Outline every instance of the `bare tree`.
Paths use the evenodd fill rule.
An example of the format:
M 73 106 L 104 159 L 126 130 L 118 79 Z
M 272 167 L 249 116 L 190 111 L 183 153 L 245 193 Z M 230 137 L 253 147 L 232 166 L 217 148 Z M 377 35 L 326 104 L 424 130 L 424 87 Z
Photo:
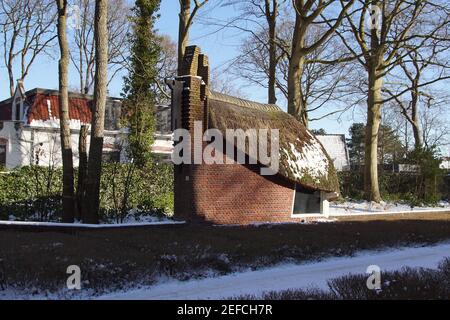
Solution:
M 2 31 L 1 42 L 3 49 L 4 59 L 4 63 L 8 73 L 10 95 L 14 95 L 15 78 L 23 81 L 27 76 L 31 67 L 38 56 L 46 52 L 53 44 L 56 38 L 55 25 L 56 14 L 54 8 L 54 2 L 51 0 L 0 0 L 0 30 Z M 20 71 L 16 75 L 14 70 L 17 63 Z
M 347 62 L 341 62 L 340 59 L 348 55 L 341 47 L 339 40 L 336 36 L 331 36 L 328 41 L 306 56 L 303 73 L 300 83 L 302 93 L 302 103 L 305 107 L 306 117 L 309 121 L 319 120 L 331 115 L 341 113 L 345 111 L 356 103 L 353 94 L 356 90 L 350 84 L 353 80 L 354 68 Z M 232 61 L 231 72 L 251 83 L 266 88 L 268 84 L 267 80 L 270 72 L 269 53 L 265 39 L 267 31 L 255 31 L 245 40 L 241 47 L 241 54 Z M 277 91 L 281 93 L 283 99 L 288 100 L 288 79 L 292 37 L 294 23 L 290 16 L 281 18 L 278 24 L 277 41 L 275 83 Z M 324 34 L 320 27 L 312 27 L 307 36 L 306 43 L 310 43 L 315 41 Z M 343 102 L 341 108 L 335 108 L 341 102 Z M 315 116 L 320 110 L 321 114 L 317 116 Z
M 177 75 L 177 45 L 168 35 L 162 35 L 158 37 L 160 49 L 160 55 L 156 66 L 157 70 L 157 79 L 155 79 L 154 86 L 153 90 L 157 93 L 156 97 L 157 103 L 170 103 L 170 92 L 167 91 L 167 87 L 164 82 L 166 78 L 173 77 Z
M 307 55 L 315 51 L 325 43 L 337 29 L 355 0 L 349 0 L 342 7 L 337 17 L 325 17 L 325 11 L 327 8 L 331 10 L 336 1 L 330 0 L 309 1 L 299 0 L 292 0 L 295 11 L 295 21 L 289 65 L 288 76 L 288 112 L 294 116 L 300 121 L 306 125 L 308 124 L 306 108 L 303 97 L 302 87 L 300 84 L 304 70 Z M 307 37 L 313 26 L 319 25 L 324 27 L 328 26 L 320 37 L 310 43 L 306 43 Z M 338 8 L 333 9 L 338 10 Z
M 79 7 L 79 18 L 74 29 L 71 45 L 72 49 L 70 55 L 71 60 L 78 74 L 79 80 L 79 91 L 84 94 L 91 93 L 94 82 L 95 58 L 94 23 L 95 0 L 76 0 L 75 4 Z M 127 37 L 129 30 L 129 20 L 128 20 L 130 8 L 125 0 L 110 0 L 108 3 L 108 18 L 107 22 L 108 28 L 108 44 L 109 52 L 108 56 L 109 82 L 111 82 L 117 75 L 124 68 L 128 49 L 128 45 Z
M 424 108 L 421 110 L 420 119 L 422 131 L 423 141 L 425 147 L 430 147 L 435 146 L 441 148 L 450 146 L 450 125 L 448 119 L 444 115 L 448 114 L 448 107 L 450 100 L 447 95 L 447 99 L 441 99 L 439 103 L 434 103 L 432 107 Z
M 107 77 L 108 65 L 108 28 L 107 22 L 108 12 L 108 0 L 96 0 L 94 27 L 95 49 L 95 67 L 94 90 L 94 106 L 91 125 L 90 145 L 89 152 L 87 180 L 86 186 L 85 201 L 86 206 L 83 210 L 84 213 L 83 222 L 90 223 L 99 223 L 98 212 L 99 214 L 100 183 L 102 164 L 102 155 L 104 132 L 104 124 L 105 110 L 107 95 L 107 87 L 108 81 Z
M 188 44 L 189 38 L 189 31 L 193 23 L 193 21 L 199 9 L 205 5 L 209 0 L 198 1 L 200 0 L 194 0 L 194 6 L 191 11 L 191 0 L 179 0 L 180 7 L 179 20 L 179 25 L 178 48 L 178 75 L 181 75 L 181 70 L 182 60 L 184 56 L 185 50 Z
M 433 38 L 438 30 L 449 24 L 444 19 L 432 33 L 420 34 L 411 32 L 419 22 L 418 18 L 428 11 L 438 12 L 442 6 L 425 0 L 412 1 L 404 0 L 387 1 L 375 0 L 365 0 L 359 2 L 352 12 L 346 15 L 346 22 L 342 29 L 337 32 L 346 47 L 366 70 L 368 94 L 367 105 L 367 120 L 365 140 L 365 166 L 364 183 L 366 199 L 379 202 L 381 199 L 378 182 L 377 155 L 378 135 L 381 119 L 381 110 L 384 102 L 382 94 L 384 76 L 398 65 L 403 55 L 410 51 L 406 45 L 414 39 L 428 39 Z M 369 23 L 369 30 L 365 29 L 368 15 L 371 19 Z M 352 36 L 351 40 L 345 37 L 347 30 Z M 345 1 L 341 0 L 341 6 L 344 7 Z M 406 51 L 401 53 L 402 49 Z
M 450 69 L 449 65 L 448 56 L 449 50 L 448 41 L 443 41 L 431 40 L 429 44 L 406 49 L 405 57 L 399 59 L 398 65 L 400 70 L 398 75 L 393 75 L 393 83 L 387 82 L 384 91 L 388 93 L 388 96 L 393 98 L 402 113 L 411 126 L 413 132 L 415 148 L 420 148 L 429 142 L 424 140 L 424 133 L 422 129 L 421 109 L 429 109 L 439 104 L 438 99 L 442 101 L 443 97 L 434 92 L 433 85 L 440 83 L 445 80 L 449 81 L 450 77 L 449 73 Z M 403 92 L 405 88 L 410 89 L 404 94 L 398 96 L 398 92 Z M 408 94 L 410 98 L 405 98 Z
M 220 72 L 217 70 L 213 70 L 211 76 L 209 86 L 211 90 L 217 92 L 242 98 L 246 98 L 245 93 L 241 89 L 233 80 L 230 76 L 225 73 Z
M 277 39 L 278 35 L 277 27 L 280 8 L 280 4 L 285 2 L 285 0 L 266 0 L 262 1 L 250 0 L 244 1 L 229 1 L 230 5 L 238 3 L 238 6 L 242 12 L 240 16 L 226 23 L 226 27 L 232 27 L 250 34 L 244 46 L 249 47 L 246 54 L 242 55 L 242 59 L 235 59 L 239 62 L 246 59 L 247 54 L 254 57 L 258 55 L 264 55 L 264 60 L 255 61 L 254 58 L 253 62 L 260 64 L 259 70 L 263 70 L 265 74 L 265 80 L 259 79 L 260 83 L 267 88 L 268 103 L 275 104 L 277 100 L 276 90 L 277 74 L 277 64 L 280 58 Z M 263 19 L 263 23 L 259 20 Z
M 70 120 L 69 113 L 68 82 L 69 50 L 67 36 L 67 0 L 56 0 L 58 12 L 58 18 L 57 22 L 58 30 L 58 37 L 60 50 L 59 71 L 59 102 L 60 124 L 61 147 L 63 166 L 63 209 L 62 218 L 63 222 L 74 222 L 74 180 L 73 157 L 71 142 Z
M 283 69 L 282 59 L 286 56 L 284 52 L 278 48 L 275 52 L 275 76 L 273 80 L 269 80 L 271 72 L 273 73 L 270 56 L 267 44 L 268 44 L 267 30 L 263 30 L 259 31 L 255 30 L 254 34 L 250 34 L 243 42 L 240 47 L 240 54 L 230 62 L 229 66 L 225 70 L 238 77 L 245 80 L 249 85 L 255 85 L 267 89 L 268 97 L 268 102 L 275 103 L 277 99 L 269 98 L 269 92 L 273 91 L 276 96 L 279 91 L 287 96 L 287 89 L 285 92 L 285 87 Z M 276 86 L 271 90 L 272 85 Z

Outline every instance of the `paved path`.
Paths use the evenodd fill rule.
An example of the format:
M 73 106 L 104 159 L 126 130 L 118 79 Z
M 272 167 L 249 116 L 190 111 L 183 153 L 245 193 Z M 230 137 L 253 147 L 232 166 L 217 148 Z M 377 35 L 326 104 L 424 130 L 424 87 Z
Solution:
M 137 299 L 141 300 L 162 299 L 220 299 L 245 294 L 260 294 L 265 291 L 276 290 L 283 290 L 291 288 L 303 288 L 312 285 L 324 288 L 328 279 L 338 277 L 350 273 L 365 273 L 369 265 L 378 265 L 382 271 L 399 269 L 404 266 L 435 268 L 444 257 L 450 257 L 450 242 L 434 246 L 396 249 L 376 252 L 363 252 L 353 257 L 330 258 L 321 262 L 298 265 L 284 265 L 257 271 L 247 271 L 219 277 L 181 282 L 173 281 L 151 287 L 105 295 L 100 299 Z

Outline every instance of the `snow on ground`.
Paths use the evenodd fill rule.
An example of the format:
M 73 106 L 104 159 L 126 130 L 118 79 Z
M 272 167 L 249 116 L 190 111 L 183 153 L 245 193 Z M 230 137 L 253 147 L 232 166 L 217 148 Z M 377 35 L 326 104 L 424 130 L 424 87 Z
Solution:
M 14 221 L 0 220 L 0 225 L 19 225 L 30 226 L 53 227 L 60 227 L 93 228 L 108 228 L 121 227 L 144 226 L 157 225 L 178 224 L 182 224 L 186 222 L 182 221 L 177 221 L 169 219 L 163 219 L 153 218 L 155 219 L 135 220 L 125 220 L 124 223 L 97 224 L 83 224 L 78 222 L 72 223 L 43 222 L 25 221 Z
M 390 202 L 383 202 L 379 203 L 364 201 L 348 201 L 346 202 L 330 202 L 329 211 L 331 216 L 371 214 L 401 213 L 420 212 L 429 212 L 450 211 L 450 203 L 448 202 L 442 201 L 438 203 L 438 206 L 434 207 L 428 207 L 424 206 L 420 207 L 411 207 L 410 205 L 406 204 Z
M 268 291 L 278 291 L 292 289 L 306 288 L 312 286 L 326 289 L 327 280 L 351 273 L 365 273 L 369 265 L 378 265 L 382 271 L 397 270 L 405 266 L 413 267 L 436 268 L 439 262 L 446 257 L 450 257 L 450 243 L 443 243 L 438 245 L 425 247 L 413 247 L 380 251 L 372 251 L 362 252 L 353 257 L 330 258 L 320 262 L 297 265 L 291 264 L 286 264 L 262 270 L 241 272 L 219 277 L 187 281 L 172 281 L 149 287 L 104 295 L 99 298 L 104 300 L 115 299 L 151 300 L 156 299 L 177 300 L 218 299 L 250 294 L 259 296 Z

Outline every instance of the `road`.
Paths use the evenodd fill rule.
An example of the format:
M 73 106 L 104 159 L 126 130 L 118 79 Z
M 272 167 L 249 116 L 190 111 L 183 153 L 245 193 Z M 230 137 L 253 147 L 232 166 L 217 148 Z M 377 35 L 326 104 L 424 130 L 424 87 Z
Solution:
M 247 294 L 260 294 L 265 291 L 282 290 L 293 288 L 304 288 L 312 285 L 321 288 L 325 288 L 328 279 L 337 277 L 351 273 L 365 273 L 369 265 L 377 265 L 383 271 L 400 269 L 405 266 L 414 267 L 436 268 L 439 262 L 446 257 L 450 257 L 450 242 L 433 246 L 393 249 L 381 251 L 362 252 L 353 257 L 330 258 L 320 262 L 296 265 L 287 264 L 257 271 L 246 271 L 218 277 L 187 281 L 172 281 L 149 287 L 104 295 L 99 299 L 126 299 L 151 300 L 155 299 L 168 300 L 175 300 L 218 299 Z

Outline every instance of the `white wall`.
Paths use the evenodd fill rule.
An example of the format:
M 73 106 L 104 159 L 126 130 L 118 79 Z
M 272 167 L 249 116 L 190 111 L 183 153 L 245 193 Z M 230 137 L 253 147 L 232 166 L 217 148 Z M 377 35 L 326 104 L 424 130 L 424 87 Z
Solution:
M 21 166 L 33 164 L 37 161 L 37 156 L 39 159 L 39 165 L 46 166 L 51 165 L 58 166 L 62 166 L 62 161 L 60 145 L 60 137 L 59 128 L 49 124 L 45 126 L 37 126 L 35 122 L 30 126 L 17 127 L 19 122 L 6 121 L 0 133 L 0 137 L 8 140 L 6 155 L 6 167 L 10 169 Z M 105 131 L 104 145 L 115 145 L 122 146 L 124 143 L 121 138 L 125 135 L 118 131 Z M 79 132 L 79 125 L 73 124 L 72 127 L 71 139 L 74 156 L 74 167 L 78 166 L 79 158 L 78 148 Z M 121 151 L 121 161 L 126 161 L 125 153 Z M 90 136 L 88 134 L 87 143 L 89 149 Z M 109 148 L 104 148 L 105 152 Z
M 349 170 L 350 166 L 349 160 L 348 153 L 345 143 L 345 138 L 341 135 L 316 135 L 317 139 L 320 141 L 330 157 L 333 161 L 333 163 L 337 171 L 344 171 Z

